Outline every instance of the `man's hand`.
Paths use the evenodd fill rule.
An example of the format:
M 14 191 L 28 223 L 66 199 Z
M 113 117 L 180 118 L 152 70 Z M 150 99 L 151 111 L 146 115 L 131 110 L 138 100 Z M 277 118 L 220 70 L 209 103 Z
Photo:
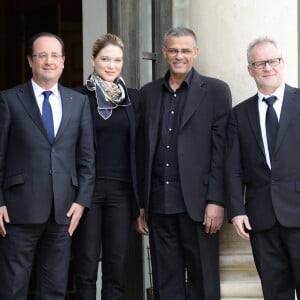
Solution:
M 5 206 L 1 206 L 0 209 L 0 233 L 2 237 L 5 237 L 6 235 L 5 223 L 9 223 L 10 221 L 8 214 L 7 207 Z
M 248 217 L 245 215 L 239 215 L 241 216 L 237 216 L 232 219 L 232 222 L 239 236 L 247 240 L 249 240 L 249 233 L 245 231 L 247 230 L 248 231 L 252 230 L 251 226 L 250 225 Z
M 138 232 L 143 235 L 148 235 L 148 227 L 147 222 L 145 217 L 145 213 L 144 209 L 140 209 L 140 216 L 135 220 L 136 228 L 137 232 Z
M 223 223 L 224 215 L 224 208 L 221 206 L 215 204 L 209 203 L 211 204 L 207 204 L 205 211 L 204 220 L 203 225 L 205 225 L 205 232 L 208 233 L 212 234 L 217 232 L 217 231 L 221 229 Z
M 83 214 L 85 207 L 79 204 L 74 202 L 71 206 L 71 207 L 67 213 L 67 217 L 70 218 L 71 218 L 71 220 L 68 231 L 70 236 L 72 236 L 79 223 L 80 220 Z

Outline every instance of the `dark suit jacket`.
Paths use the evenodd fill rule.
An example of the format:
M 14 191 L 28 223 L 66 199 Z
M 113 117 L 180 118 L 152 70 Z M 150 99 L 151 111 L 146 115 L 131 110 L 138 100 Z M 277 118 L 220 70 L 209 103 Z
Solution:
M 94 184 L 94 157 L 91 115 L 88 99 L 75 91 L 59 85 L 62 102 L 62 120 L 53 145 L 49 141 L 34 94 L 31 82 L 24 84 L 0 93 L 0 207 L 6 204 L 11 223 L 16 224 L 42 223 L 48 221 L 54 201 L 54 214 L 56 222 L 60 224 L 69 224 L 69 219 L 65 216 L 72 203 L 76 202 L 87 207 L 90 206 Z
M 226 127 L 227 118 L 231 103 L 231 94 L 227 84 L 217 79 L 202 76 L 195 71 L 189 88 L 187 93 L 187 97 L 178 136 L 178 159 L 180 180 L 183 196 L 187 211 L 191 218 L 195 221 L 202 222 L 207 201 L 211 201 L 220 205 L 224 205 L 223 166 L 223 160 L 225 147 Z M 140 170 L 143 183 L 140 184 L 140 190 L 142 202 L 141 206 L 145 208 L 147 215 L 149 206 L 152 166 L 153 158 L 155 153 L 158 134 L 160 110 L 162 98 L 162 85 L 164 78 L 146 84 L 141 90 L 141 129 L 139 137 L 140 143 L 139 156 L 140 154 L 140 161 L 139 166 L 144 165 L 144 169 Z
M 228 127 L 228 147 L 226 157 L 226 176 L 228 191 L 228 214 L 230 221 L 234 216 L 248 214 L 253 231 L 260 231 L 272 227 L 276 219 L 285 227 L 300 227 L 300 112 L 300 90 L 286 85 L 280 118 L 278 134 L 274 151 L 271 172 L 266 162 L 260 127 L 257 94 L 233 108 L 229 118 Z M 244 205 L 244 191 L 246 191 L 245 201 Z
M 132 202 L 133 214 L 133 218 L 137 218 L 139 215 L 139 204 L 138 197 L 137 180 L 136 157 L 136 132 L 138 127 L 139 121 L 139 105 L 140 95 L 138 90 L 129 88 L 127 90 L 132 105 L 126 106 L 125 109 L 128 116 L 130 128 L 130 161 L 132 180 L 134 197 Z M 90 91 L 85 87 L 87 86 L 83 86 L 75 89 L 88 96 L 94 123 L 97 112 L 95 109 L 95 104 L 96 100 L 94 91 Z M 95 151 L 97 151 L 96 136 L 95 125 L 94 130 Z M 101 145 L 98 146 L 101 147 Z

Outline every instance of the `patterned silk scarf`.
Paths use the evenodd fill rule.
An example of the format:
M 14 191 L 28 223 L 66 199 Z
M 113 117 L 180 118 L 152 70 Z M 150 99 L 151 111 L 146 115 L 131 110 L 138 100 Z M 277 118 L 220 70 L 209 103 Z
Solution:
M 116 79 L 113 83 L 113 87 L 111 88 L 100 78 L 101 77 L 94 72 L 89 76 L 89 78 L 86 82 L 87 89 L 91 91 L 95 91 L 95 93 L 97 104 L 97 110 L 100 116 L 105 120 L 111 117 L 113 110 L 119 106 L 128 106 L 131 104 L 127 90 L 124 80 L 120 77 Z

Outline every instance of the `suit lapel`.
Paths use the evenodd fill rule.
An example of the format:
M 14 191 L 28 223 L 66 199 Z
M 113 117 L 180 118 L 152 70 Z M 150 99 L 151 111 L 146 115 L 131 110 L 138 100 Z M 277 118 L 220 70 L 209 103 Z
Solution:
M 188 92 L 185 105 L 182 117 L 180 129 L 182 129 L 197 109 L 198 107 L 203 101 L 206 95 L 206 89 L 202 86 L 204 86 L 204 81 L 202 77 L 195 71 L 194 72 L 194 73 Z
M 70 90 L 63 87 L 59 85 L 59 89 L 61 97 L 62 105 L 62 117 L 60 125 L 56 136 L 55 141 L 57 141 L 62 134 L 71 116 L 72 111 L 74 103 L 73 95 L 72 94 Z
M 249 102 L 249 106 L 248 111 L 247 109 L 249 121 L 253 130 L 254 134 L 254 135 L 261 150 L 264 156 L 265 156 L 264 144 L 263 143 L 261 131 L 259 114 L 258 107 L 258 102 L 257 95 L 255 95 Z
M 279 125 L 277 137 L 274 150 L 274 154 L 279 149 L 280 145 L 281 144 L 289 126 L 289 125 L 294 118 L 297 114 L 299 109 L 298 108 L 299 104 L 295 95 L 295 94 L 289 86 L 286 86 L 284 96 L 281 112 Z
M 30 80 L 29 82 L 22 86 L 18 92 L 17 91 L 17 95 L 25 110 L 30 117 L 37 126 L 45 136 L 48 140 L 48 134 L 45 128 L 41 115 L 33 90 L 32 85 Z
M 163 80 L 159 80 L 157 83 L 157 87 L 153 88 L 153 94 L 150 95 L 150 99 L 148 99 L 147 104 L 149 107 L 148 112 L 149 110 L 149 133 L 150 145 L 156 145 L 158 129 L 160 116 L 161 107 L 162 99 L 162 86 Z M 155 143 L 152 142 L 155 141 Z

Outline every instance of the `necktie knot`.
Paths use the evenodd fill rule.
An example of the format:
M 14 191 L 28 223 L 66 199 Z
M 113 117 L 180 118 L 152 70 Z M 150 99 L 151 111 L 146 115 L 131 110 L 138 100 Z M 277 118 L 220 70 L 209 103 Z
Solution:
M 268 105 L 269 106 L 273 106 L 274 102 L 278 99 L 277 98 L 276 96 L 272 96 L 268 98 L 263 98 L 263 102 L 264 100 Z
M 52 91 L 48 90 L 43 92 L 44 98 L 45 99 L 49 99 L 50 94 L 51 96 Z

